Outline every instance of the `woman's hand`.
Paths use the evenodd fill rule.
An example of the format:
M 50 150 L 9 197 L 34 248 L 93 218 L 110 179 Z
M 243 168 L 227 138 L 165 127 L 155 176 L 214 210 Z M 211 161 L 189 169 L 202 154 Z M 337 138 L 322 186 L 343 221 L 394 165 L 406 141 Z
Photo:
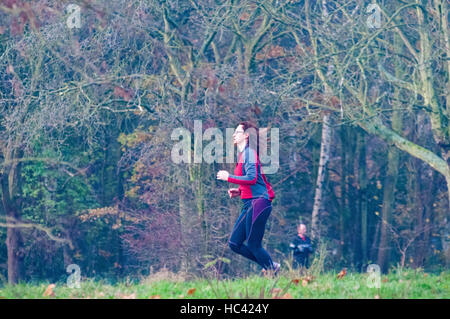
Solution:
M 228 190 L 229 197 L 232 198 L 239 196 L 241 193 L 240 189 L 238 188 L 233 188 Z
M 221 180 L 228 181 L 229 173 L 227 171 L 223 170 L 222 170 L 217 173 L 217 179 Z

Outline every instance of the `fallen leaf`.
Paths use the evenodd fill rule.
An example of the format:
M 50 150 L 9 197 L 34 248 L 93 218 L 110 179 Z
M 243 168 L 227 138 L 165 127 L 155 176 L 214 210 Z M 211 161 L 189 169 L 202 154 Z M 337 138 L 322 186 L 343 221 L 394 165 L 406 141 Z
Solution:
M 195 293 L 196 289 L 197 288 L 192 288 L 188 290 L 187 295 L 190 296 L 191 296 Z
M 161 299 L 160 295 L 153 295 L 148 298 L 149 299 Z
M 283 299 L 293 299 L 292 295 L 288 293 L 285 293 L 282 298 Z
M 302 281 L 302 286 L 305 287 L 308 283 L 308 281 L 304 279 Z
M 388 282 L 388 278 L 387 277 L 383 279 L 382 282 L 384 283 Z
M 292 279 L 292 281 L 291 282 L 295 284 L 297 287 L 298 283 L 299 285 L 300 279 Z
M 55 296 L 53 289 L 57 286 L 54 284 L 50 284 L 46 289 L 44 293 L 43 294 L 44 297 L 49 296 Z
M 343 279 L 341 278 L 345 277 L 346 273 L 347 273 L 347 269 L 345 268 L 343 269 L 342 269 L 340 273 L 337 275 L 337 279 Z

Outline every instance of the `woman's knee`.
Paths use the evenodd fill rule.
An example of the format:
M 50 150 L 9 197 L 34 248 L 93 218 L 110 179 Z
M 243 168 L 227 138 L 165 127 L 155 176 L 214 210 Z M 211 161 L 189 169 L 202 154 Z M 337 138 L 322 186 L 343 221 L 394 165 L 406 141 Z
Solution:
M 258 250 L 262 248 L 261 243 L 249 241 L 247 244 L 247 246 L 252 253 L 256 253 Z

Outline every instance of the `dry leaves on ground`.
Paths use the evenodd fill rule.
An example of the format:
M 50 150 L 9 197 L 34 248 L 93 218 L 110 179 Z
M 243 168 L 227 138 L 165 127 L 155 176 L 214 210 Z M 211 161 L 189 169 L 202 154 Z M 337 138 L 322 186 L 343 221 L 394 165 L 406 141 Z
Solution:
M 44 297 L 53 296 L 55 296 L 53 289 L 57 286 L 54 284 L 50 284 L 46 289 L 44 293 L 43 294 Z
M 300 282 L 301 282 L 303 287 L 305 287 L 308 283 L 312 282 L 315 278 L 314 276 L 309 275 L 300 278 L 292 279 L 292 281 L 291 282 L 295 284 L 297 287 Z
M 187 295 L 190 296 L 191 296 L 195 293 L 196 289 L 197 288 L 191 288 L 187 291 Z
M 345 268 L 343 269 L 342 269 L 340 273 L 337 275 L 337 279 L 343 279 L 341 278 L 345 277 L 346 273 L 347 273 L 347 269 Z

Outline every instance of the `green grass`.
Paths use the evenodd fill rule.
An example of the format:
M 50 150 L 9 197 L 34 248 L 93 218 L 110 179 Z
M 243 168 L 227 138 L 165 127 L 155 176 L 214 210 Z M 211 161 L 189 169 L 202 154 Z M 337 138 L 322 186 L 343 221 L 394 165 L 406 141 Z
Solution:
M 427 274 L 422 271 L 408 269 L 401 272 L 397 271 L 381 276 L 381 285 L 380 289 L 368 287 L 368 274 L 348 273 L 343 279 L 336 279 L 337 273 L 330 272 L 319 275 L 312 281 L 303 286 L 301 281 L 297 285 L 291 280 L 301 278 L 294 272 L 285 272 L 274 278 L 272 277 L 267 278 L 255 275 L 244 278 L 238 278 L 231 280 L 220 280 L 203 278 L 184 280 L 171 276 L 153 276 L 143 279 L 138 283 L 134 284 L 123 282 L 113 285 L 100 281 L 85 279 L 81 281 L 81 289 L 70 288 L 64 283 L 57 283 L 53 290 L 54 296 L 42 296 L 50 283 L 6 285 L 0 288 L 0 298 L 99 298 L 103 299 L 114 298 L 176 298 L 192 299 L 203 298 L 209 299 L 250 298 L 270 298 L 284 296 L 294 298 L 318 299 L 325 298 L 333 299 L 338 298 L 368 299 L 378 298 L 382 299 L 403 298 L 446 299 L 450 298 L 450 272 L 446 271 L 439 274 Z

